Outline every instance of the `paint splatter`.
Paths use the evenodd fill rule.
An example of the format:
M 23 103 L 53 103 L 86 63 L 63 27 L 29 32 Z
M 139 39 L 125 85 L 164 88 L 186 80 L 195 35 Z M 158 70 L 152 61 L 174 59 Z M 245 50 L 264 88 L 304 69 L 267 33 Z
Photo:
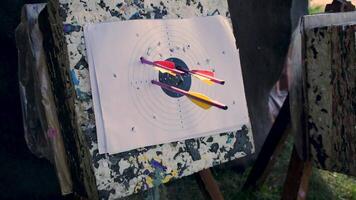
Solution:
M 58 133 L 56 129 L 54 128 L 48 128 L 47 132 L 47 136 L 51 139 L 55 139 L 58 135 Z
M 150 46 L 147 50 L 146 55 L 149 56 L 150 56 L 152 52 L 152 48 Z
M 76 76 L 75 70 L 73 69 L 69 72 L 71 72 L 70 75 L 71 73 L 71 78 L 74 85 L 79 85 L 80 82 L 79 81 Z
M 151 163 L 151 166 L 157 169 L 162 169 L 160 170 L 166 171 L 164 170 L 168 169 L 159 162 L 153 159 L 152 159 L 150 163 Z

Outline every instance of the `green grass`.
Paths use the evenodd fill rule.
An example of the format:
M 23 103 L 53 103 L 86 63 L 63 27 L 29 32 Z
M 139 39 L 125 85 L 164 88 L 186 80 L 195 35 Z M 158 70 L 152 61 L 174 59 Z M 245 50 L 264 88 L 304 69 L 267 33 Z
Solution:
M 356 179 L 343 174 L 335 173 L 321 170 L 313 169 L 313 175 L 311 180 L 309 196 L 312 197 L 309 199 L 319 199 L 321 193 L 325 199 L 339 199 L 356 200 Z
M 214 173 L 216 179 L 219 183 L 220 188 L 226 200 L 232 199 L 247 200 L 251 199 L 262 200 L 270 200 L 279 199 L 283 189 L 283 185 L 288 167 L 288 164 L 292 149 L 292 138 L 289 138 L 286 143 L 282 152 L 277 158 L 276 162 L 266 180 L 259 190 L 254 192 L 250 191 L 241 191 L 241 188 L 248 175 L 249 170 L 242 174 L 237 174 L 229 169 L 219 170 Z M 356 178 L 354 177 L 313 168 L 312 175 L 310 179 L 307 199 L 314 200 L 344 200 L 356 200 Z
M 313 6 L 308 8 L 308 13 L 311 14 L 315 14 L 324 12 L 323 7 L 321 6 Z

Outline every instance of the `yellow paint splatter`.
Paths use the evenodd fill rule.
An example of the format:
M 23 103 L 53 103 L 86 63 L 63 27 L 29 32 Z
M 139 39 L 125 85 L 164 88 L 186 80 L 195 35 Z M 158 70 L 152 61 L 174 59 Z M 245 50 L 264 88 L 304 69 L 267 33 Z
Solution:
M 139 155 L 138 157 L 138 161 L 141 162 L 147 161 L 148 160 L 147 156 L 143 155 Z
M 151 177 L 149 176 L 146 177 L 146 182 L 149 187 L 153 187 L 153 181 Z
M 142 182 L 140 182 L 135 186 L 134 191 L 134 193 L 136 193 L 140 191 L 142 187 Z
M 171 174 L 172 174 L 173 177 L 178 177 L 178 171 L 176 170 L 172 170 Z
M 162 183 L 166 183 L 170 181 L 172 178 L 172 176 L 171 175 L 167 175 L 162 181 Z

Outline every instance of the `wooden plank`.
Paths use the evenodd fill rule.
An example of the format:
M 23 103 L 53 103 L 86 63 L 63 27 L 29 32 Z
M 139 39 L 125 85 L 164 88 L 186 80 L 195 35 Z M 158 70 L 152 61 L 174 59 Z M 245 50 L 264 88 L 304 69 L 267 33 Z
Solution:
M 315 166 L 324 169 L 344 173 L 351 175 L 356 175 L 356 131 L 355 127 L 356 121 L 356 99 L 354 98 L 356 94 L 356 61 L 355 38 L 355 25 L 343 25 L 308 29 L 309 30 L 305 30 L 306 56 L 305 54 L 306 86 L 306 98 L 308 103 L 306 107 L 306 113 L 308 113 L 308 120 L 307 124 L 309 137 L 309 141 L 311 146 L 311 156 Z
M 312 170 L 312 165 L 310 161 L 303 161 L 299 156 L 297 152 L 296 148 L 293 148 L 292 154 L 290 159 L 288 171 L 285 183 L 284 184 L 284 188 L 281 199 L 288 200 L 297 200 L 295 199 L 301 200 L 306 199 L 307 190 L 308 190 L 309 177 L 311 176 Z
M 276 119 L 270 131 L 262 148 L 244 185 L 242 189 L 254 189 L 263 183 L 264 179 L 269 172 L 270 167 L 272 166 L 277 153 L 276 154 L 278 148 L 285 140 L 288 132 L 286 130 L 290 122 L 290 115 L 289 98 L 289 94 L 284 102 L 279 114 Z
M 287 68 L 289 76 L 288 78 L 290 101 L 291 123 L 291 131 L 294 136 L 294 143 L 296 150 L 298 154 L 303 160 L 307 160 L 309 155 L 309 150 L 307 129 L 306 127 L 307 115 L 304 108 L 306 104 L 304 81 L 305 77 L 305 72 L 303 67 L 300 67 L 304 64 L 302 58 L 305 53 L 304 42 L 304 35 L 300 33 L 299 27 L 294 33 L 293 37 L 293 41 L 291 42 L 287 60 Z
M 47 9 L 41 12 L 39 19 L 39 26 L 43 35 L 43 47 L 46 53 L 46 60 L 52 88 L 54 96 L 54 101 L 56 105 L 58 118 L 60 122 L 64 144 L 67 154 L 68 161 L 70 168 L 73 185 L 73 193 L 77 194 L 83 197 L 91 197 L 93 200 L 98 198 L 96 189 L 95 188 L 95 182 L 89 156 L 89 151 L 81 144 L 85 143 L 84 135 L 78 132 L 78 125 L 76 122 L 74 103 L 75 92 L 70 82 L 69 71 L 65 66 L 69 65 L 68 55 L 65 38 L 62 33 L 63 29 L 62 24 L 57 23 L 53 23 L 59 17 L 58 8 L 49 6 L 47 4 Z
M 68 85 L 68 90 L 74 90 L 75 94 L 70 95 L 70 102 L 60 102 L 65 105 L 70 103 L 72 109 L 68 116 L 75 115 L 73 135 L 75 140 L 71 146 L 79 156 L 72 159 L 79 164 L 73 165 L 74 177 L 79 180 L 84 179 L 78 187 L 92 199 L 116 199 L 140 192 L 167 182 L 184 177 L 204 169 L 211 167 L 215 164 L 227 162 L 245 156 L 251 155 L 255 150 L 250 123 L 244 126 L 240 130 L 233 133 L 218 134 L 213 136 L 147 147 L 112 155 L 104 154 L 99 154 L 98 150 L 96 130 L 92 99 L 83 33 L 83 26 L 88 23 L 96 23 L 106 21 L 122 21 L 135 19 L 188 18 L 199 16 L 207 16 L 220 14 L 230 16 L 226 0 L 222 1 L 199 0 L 186 2 L 176 1 L 162 1 L 158 0 L 146 1 L 131 1 L 111 0 L 95 2 L 88 0 L 73 0 L 69 3 L 57 0 L 48 1 L 49 10 L 54 10 L 50 13 L 58 13 L 58 17 L 54 19 L 49 17 L 51 24 L 59 26 L 63 31 L 54 34 L 65 37 L 64 46 L 57 49 L 60 53 L 64 53 L 68 62 L 56 68 L 64 74 L 65 81 L 56 82 L 56 85 Z
M 204 190 L 203 193 L 207 193 L 212 200 L 222 200 L 224 199 L 222 194 L 217 183 L 214 178 L 212 174 L 210 169 L 206 169 L 199 171 L 199 173 L 198 174 L 205 188 L 205 192 Z

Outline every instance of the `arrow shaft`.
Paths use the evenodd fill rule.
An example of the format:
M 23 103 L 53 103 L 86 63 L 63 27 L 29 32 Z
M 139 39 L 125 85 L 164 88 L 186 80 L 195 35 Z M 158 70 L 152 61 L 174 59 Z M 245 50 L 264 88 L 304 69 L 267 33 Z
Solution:
M 181 75 L 185 73 L 186 72 L 176 69 L 172 69 L 163 65 L 156 63 L 152 62 L 148 60 L 143 57 L 140 58 L 141 62 L 141 63 L 146 64 L 153 66 L 155 66 L 162 69 L 172 72 L 176 74 L 177 74 Z
M 180 68 L 180 70 L 186 73 L 188 73 L 192 75 L 196 75 L 206 78 L 215 83 L 222 84 L 222 85 L 225 84 L 225 81 L 211 76 L 197 72 L 196 72 L 182 68 Z
M 195 72 L 189 71 L 190 74 L 194 74 L 208 79 L 213 82 L 220 84 L 222 84 L 222 86 L 225 82 L 224 80 L 218 79 L 214 77 L 207 75 L 197 72 Z
M 171 72 L 175 74 L 177 74 L 182 75 L 187 73 L 192 75 L 196 75 L 207 79 L 211 81 L 212 82 L 220 84 L 224 85 L 225 81 L 203 73 L 200 73 L 194 70 L 189 70 L 182 68 L 181 69 L 173 68 L 173 69 L 164 65 L 160 64 L 161 63 L 152 62 L 148 60 L 143 57 L 140 58 L 141 62 L 141 63 L 146 64 L 160 68 Z
M 168 85 L 158 81 L 152 80 L 151 83 L 159 86 L 163 88 L 179 94 L 184 95 L 191 98 L 209 105 L 214 106 L 221 109 L 226 110 L 227 108 L 227 106 L 216 101 L 211 100 L 207 100 L 189 93 L 189 92 L 186 91 L 173 86 Z

